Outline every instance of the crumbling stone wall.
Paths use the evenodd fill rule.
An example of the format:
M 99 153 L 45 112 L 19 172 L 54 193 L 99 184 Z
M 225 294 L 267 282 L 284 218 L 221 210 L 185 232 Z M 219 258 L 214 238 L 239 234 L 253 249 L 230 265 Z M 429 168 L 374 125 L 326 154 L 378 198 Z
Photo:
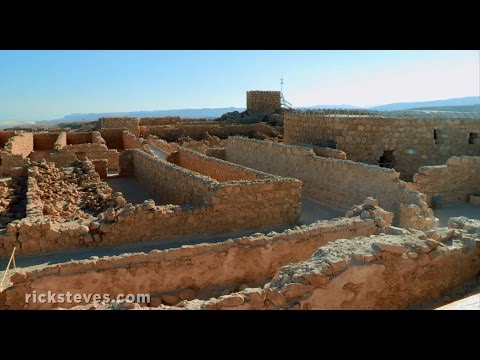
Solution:
M 307 261 L 287 265 L 278 271 L 271 282 L 260 288 L 252 288 L 236 293 L 205 301 L 195 300 L 181 304 L 186 309 L 223 309 L 238 310 L 251 309 L 342 310 L 403 309 L 439 298 L 443 293 L 475 277 L 480 269 L 480 238 L 463 230 L 461 232 L 451 231 L 437 241 L 422 235 L 416 236 L 412 234 L 375 236 L 336 240 L 322 247 Z
M 61 132 L 58 137 L 54 144 L 54 150 L 60 150 L 67 145 L 67 133 L 65 132 Z
M 226 150 L 226 160 L 272 174 L 300 179 L 303 183 L 303 190 L 315 199 L 326 203 L 334 207 L 346 209 L 370 196 L 378 199 L 382 207 L 395 214 L 394 223 L 407 227 L 414 227 L 420 229 L 426 229 L 437 224 L 431 210 L 425 201 L 426 196 L 416 191 L 407 189 L 407 184 L 399 179 L 399 174 L 393 170 L 347 160 L 320 157 L 315 155 L 312 149 L 301 147 L 236 137 L 227 138 Z M 403 203 L 407 208 L 402 208 Z
M 135 206 L 127 203 L 120 193 L 111 195 L 111 189 L 99 179 L 92 163 L 87 161 L 77 176 L 66 169 L 60 170 L 51 168 L 52 164 L 45 163 L 40 166 L 43 170 L 29 169 L 27 200 L 27 217 L 20 222 L 13 221 L 7 225 L 6 232 L 0 234 L 0 256 L 7 256 L 16 245 L 18 253 L 24 254 L 78 247 L 96 247 L 137 241 L 167 239 L 177 236 L 220 233 L 239 230 L 258 229 L 280 225 L 292 225 L 298 222 L 300 211 L 300 181 L 270 176 L 263 180 L 230 182 L 221 183 L 211 178 L 197 174 L 149 155 L 141 150 L 125 150 L 122 154 L 121 167 L 129 161 L 128 170 L 147 186 L 153 186 L 153 190 L 169 187 L 168 195 L 178 202 L 189 203 L 185 206 L 172 205 L 156 206 L 152 199 Z M 82 183 L 81 188 L 75 185 L 65 185 L 76 179 Z M 86 210 L 77 210 L 78 203 Z M 66 197 L 63 192 L 74 192 Z M 42 170 L 50 175 L 41 176 Z M 67 204 L 63 203 L 65 198 L 70 199 Z M 59 216 L 67 220 L 62 222 Z
M 440 196 L 442 203 L 447 204 L 462 202 L 467 202 L 470 195 L 480 191 L 480 157 L 471 157 L 463 156 L 461 157 L 451 157 L 446 163 L 446 165 L 434 166 L 426 166 L 420 167 L 419 172 L 413 176 L 413 184 L 415 189 L 427 195 L 427 202 L 432 205 L 434 196 Z
M 125 128 L 129 130 L 133 134 L 138 137 L 140 132 L 139 125 L 139 118 L 121 117 L 112 117 L 108 118 L 99 118 L 100 129 L 113 128 Z M 103 137 L 103 132 L 102 135 Z
M 8 141 L 11 137 L 15 136 L 16 132 L 14 131 L 0 131 L 0 148 L 3 148 Z
M 402 179 L 410 180 L 420 166 L 431 165 L 442 165 L 452 156 L 459 156 L 463 155 L 474 156 L 480 155 L 480 120 L 466 119 L 399 119 L 364 117 L 359 118 L 349 117 L 334 117 L 318 115 L 302 115 L 286 114 L 284 122 L 284 140 L 286 144 L 310 144 L 322 146 L 330 146 L 335 143 L 337 149 L 345 151 L 349 159 L 366 163 L 377 165 L 385 150 L 393 151 L 393 167 L 400 172 Z
M 152 135 L 150 135 L 147 140 L 149 145 L 158 149 L 168 155 L 172 154 L 174 152 L 178 151 L 179 147 L 180 146 L 176 143 L 170 143 L 164 140 L 160 139 L 156 136 Z
M 281 95 L 280 91 L 247 91 L 246 95 L 247 111 L 254 113 L 272 113 L 281 110 Z
M 358 236 L 368 236 L 379 232 L 373 220 L 363 221 L 357 217 L 318 222 L 280 233 L 260 234 L 213 244 L 202 244 L 160 251 L 156 250 L 147 253 L 129 254 L 92 260 L 76 261 L 50 266 L 40 270 L 35 270 L 12 276 L 13 285 L 0 293 L 0 309 L 46 309 L 56 306 L 52 304 L 25 304 L 25 294 L 35 289 L 39 294 L 48 290 L 53 292 L 92 293 L 108 293 L 112 296 L 122 293 L 151 293 L 153 298 L 167 292 L 178 292 L 189 288 L 195 298 L 195 292 L 220 285 L 247 284 L 265 282 L 274 275 L 278 268 L 289 263 L 305 260 L 320 246 L 337 239 Z M 59 304 L 63 307 L 68 307 L 76 304 Z M 136 229 L 141 231 L 142 227 L 138 224 Z
M 194 140 L 201 140 L 205 138 L 207 133 L 212 136 L 216 136 L 223 139 L 233 135 L 250 136 L 254 135 L 256 133 L 261 133 L 271 137 L 278 137 L 282 135 L 274 128 L 264 123 L 249 124 L 241 125 L 240 124 L 226 125 L 205 122 L 201 124 L 184 124 L 182 123 L 174 125 L 154 126 L 149 126 L 144 135 L 146 139 L 150 135 L 154 135 L 162 139 L 169 141 L 175 141 L 182 137 L 189 137 Z
M 91 132 L 70 132 L 66 134 L 67 136 L 67 145 L 73 145 L 89 143 L 93 143 L 93 133 Z
M 343 151 L 337 149 L 333 149 L 328 147 L 324 147 L 312 146 L 312 148 L 314 152 L 317 156 L 334 158 L 339 159 L 346 160 L 347 158 L 346 153 Z
M 23 166 L 29 163 L 29 159 L 25 158 L 31 153 L 33 146 L 33 138 L 32 133 L 20 132 L 0 132 L 0 141 L 2 138 L 6 141 L 3 148 L 0 151 L 0 176 L 13 176 L 20 171 Z
M 126 149 L 130 149 L 143 148 L 144 143 L 144 139 L 136 137 L 135 135 L 127 131 L 123 131 L 122 135 L 123 141 L 123 148 Z
M 25 159 L 20 155 L 14 155 L 8 152 L 4 151 L 0 151 L 0 176 L 11 176 L 13 172 L 17 169 L 22 167 L 29 162 L 29 159 Z
M 4 150 L 14 155 L 19 155 L 23 158 L 26 158 L 33 150 L 33 134 L 28 132 L 22 132 L 10 138 L 5 145 Z

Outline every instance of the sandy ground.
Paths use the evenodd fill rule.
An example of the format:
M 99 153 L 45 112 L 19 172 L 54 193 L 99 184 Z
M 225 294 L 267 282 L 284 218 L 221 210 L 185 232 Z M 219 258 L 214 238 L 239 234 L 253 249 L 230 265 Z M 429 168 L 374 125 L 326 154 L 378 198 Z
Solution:
M 35 161 L 41 161 L 42 158 L 46 158 L 52 151 L 53 153 L 53 149 L 51 150 L 36 150 L 30 153 L 28 157 L 30 160 Z
M 148 146 L 156 156 L 157 156 L 161 159 L 166 159 L 168 155 L 159 149 L 149 145 Z
M 302 205 L 301 214 L 299 222 L 303 225 L 311 223 L 318 220 L 325 220 L 344 216 L 346 211 L 341 209 L 334 208 L 319 201 L 311 198 L 303 194 L 302 199 Z
M 439 218 L 440 222 L 440 227 L 444 227 L 448 226 L 448 222 L 449 218 L 453 217 L 464 216 L 468 218 L 475 219 L 480 219 L 480 206 L 473 206 L 467 203 L 457 204 L 443 206 L 437 209 L 434 209 L 434 213 L 435 217 Z
M 158 206 L 164 204 L 159 197 L 151 193 L 144 185 L 139 182 L 133 177 L 114 177 L 110 176 L 105 180 L 108 184 L 113 190 L 115 192 L 122 192 L 126 200 L 134 204 L 138 204 L 142 203 L 146 200 L 153 199 Z

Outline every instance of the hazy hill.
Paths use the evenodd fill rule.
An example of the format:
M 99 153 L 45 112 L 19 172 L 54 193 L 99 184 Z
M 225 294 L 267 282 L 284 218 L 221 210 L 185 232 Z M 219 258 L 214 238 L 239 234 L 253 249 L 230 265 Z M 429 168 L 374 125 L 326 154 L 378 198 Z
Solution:
M 67 115 L 60 119 L 38 122 L 41 123 L 66 123 L 80 121 L 92 121 L 97 120 L 102 117 L 154 117 L 177 116 L 184 118 L 215 118 L 219 117 L 225 113 L 234 111 L 238 111 L 240 112 L 245 110 L 245 108 L 228 107 L 224 108 L 213 108 L 191 109 L 156 110 L 150 111 L 117 112 L 99 113 L 76 113 Z
M 427 107 L 423 107 L 411 109 L 407 109 L 410 110 L 414 110 L 435 111 L 445 111 L 466 112 L 480 112 L 480 104 L 476 104 L 478 105 L 474 105 L 452 106 L 447 106 Z
M 297 109 L 361 109 L 361 107 L 345 104 L 341 104 L 343 105 L 318 105 L 302 107 L 297 107 Z
M 203 118 L 210 119 L 219 117 L 225 113 L 235 111 L 242 112 L 246 108 L 227 107 L 222 108 L 183 109 L 123 112 L 89 113 L 76 113 L 64 116 L 62 119 L 58 119 L 46 121 L 38 121 L 39 124 L 49 124 L 68 123 L 82 121 L 94 121 L 102 117 L 150 117 L 179 116 L 185 118 Z M 478 112 L 480 104 L 480 96 L 472 96 L 471 97 L 455 98 L 451 99 L 419 102 L 406 102 L 381 105 L 367 108 L 368 110 L 388 111 L 419 110 L 458 111 L 465 111 Z M 361 107 L 347 104 L 339 105 L 319 105 L 300 107 L 296 109 L 362 109 Z
M 388 111 L 408 110 L 418 108 L 433 107 L 455 106 L 476 105 L 480 105 L 480 96 L 472 96 L 470 97 L 456 98 L 444 100 L 440 100 L 419 102 L 406 102 L 387 104 L 368 108 L 371 110 Z

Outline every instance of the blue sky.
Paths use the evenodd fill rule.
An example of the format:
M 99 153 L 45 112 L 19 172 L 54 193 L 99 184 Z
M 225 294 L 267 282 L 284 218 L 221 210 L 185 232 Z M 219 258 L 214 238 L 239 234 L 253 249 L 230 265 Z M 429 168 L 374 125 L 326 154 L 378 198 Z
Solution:
M 226 51 L 12 51 L 0 50 L 0 120 L 46 120 L 59 118 L 72 113 L 104 112 L 212 107 L 245 106 L 245 91 L 250 90 L 279 90 L 281 73 L 284 77 L 284 95 L 295 107 L 320 104 L 347 104 L 366 106 L 395 102 L 431 100 L 480 95 L 480 51 L 474 51 Z

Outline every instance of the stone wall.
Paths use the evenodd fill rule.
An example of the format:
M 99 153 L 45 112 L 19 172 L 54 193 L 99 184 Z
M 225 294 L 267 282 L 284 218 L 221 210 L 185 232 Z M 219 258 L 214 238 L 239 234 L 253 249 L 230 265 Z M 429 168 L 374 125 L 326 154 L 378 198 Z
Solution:
M 14 155 L 19 155 L 23 158 L 26 158 L 33 150 L 33 134 L 28 132 L 23 132 L 10 138 L 5 145 L 4 150 Z
M 92 162 L 95 168 L 95 170 L 99 175 L 101 179 L 105 179 L 107 178 L 108 170 L 108 161 L 104 159 L 101 159 L 97 160 L 92 160 Z
M 123 134 L 124 128 L 116 128 L 112 129 L 108 128 L 103 128 L 99 130 L 101 137 L 105 140 L 106 144 L 109 149 L 115 149 L 119 151 L 124 150 L 123 138 Z
M 380 206 L 395 214 L 394 223 L 406 227 L 427 228 L 436 224 L 431 211 L 425 201 L 426 197 L 419 192 L 407 189 L 407 184 L 399 179 L 399 174 L 393 170 L 347 160 L 320 157 L 315 155 L 312 149 L 269 142 L 235 137 L 227 138 L 226 151 L 226 160 L 265 172 L 282 176 L 296 178 L 303 182 L 303 190 L 312 197 L 329 205 L 337 208 L 346 209 L 370 196 L 379 200 Z
M 224 147 L 211 147 L 209 148 L 208 148 L 205 155 L 216 158 L 224 160 L 226 160 L 226 156 L 225 149 Z
M 59 132 L 52 133 L 48 133 L 44 132 L 46 133 L 33 133 L 34 150 L 53 150 L 55 146 L 55 144 L 60 134 Z
M 123 148 L 126 149 L 130 149 L 143 148 L 144 143 L 144 139 L 140 138 L 137 137 L 128 131 L 124 131 L 122 134 L 123 142 Z
M 0 133 L 0 141 L 6 140 L 0 154 L 0 176 L 14 176 L 19 170 L 21 168 L 29 162 L 28 155 L 32 152 L 33 146 L 33 137 L 32 133 L 24 132 L 15 132 L 5 131 Z
M 49 189 L 70 187 L 76 196 L 69 196 L 75 207 L 79 196 L 88 203 L 92 194 L 85 192 L 77 194 L 79 188 L 60 184 L 63 181 L 69 183 L 74 178 L 84 182 L 88 180 L 81 175 L 62 173 L 62 170 L 52 169 L 46 164 L 40 164 L 41 169 L 48 167 L 50 176 L 38 175 L 38 171 L 29 169 L 27 200 L 27 217 L 19 222 L 12 221 L 7 225 L 6 233 L 0 233 L 0 256 L 7 256 L 16 245 L 18 254 L 24 254 L 80 247 L 96 247 L 149 240 L 170 239 L 177 236 L 222 233 L 232 231 L 269 228 L 279 225 L 292 225 L 298 222 L 300 211 L 300 181 L 267 175 L 265 180 L 229 182 L 222 183 L 146 154 L 141 150 L 124 150 L 121 156 L 121 173 L 124 166 L 152 191 L 156 191 L 176 202 L 187 203 L 186 206 L 169 205 L 156 206 L 152 199 L 138 205 L 127 204 L 121 195 L 115 195 L 110 200 L 108 188 L 104 183 L 98 183 L 99 177 L 96 172 L 90 176 L 93 181 L 85 184 L 89 186 L 93 184 L 96 191 L 100 191 L 102 207 L 107 200 L 112 202 L 109 208 L 97 214 L 78 210 L 67 212 L 69 216 L 81 216 L 75 221 L 63 222 L 56 218 L 47 215 L 60 211 L 60 215 L 67 210 L 56 210 L 51 208 L 61 206 L 58 201 L 63 195 L 56 193 L 45 201 L 52 203 L 47 207 L 38 201 L 45 195 L 45 190 L 41 193 L 39 184 L 45 181 L 55 181 L 55 185 L 41 185 Z M 88 165 L 89 172 L 94 170 L 93 165 Z M 88 204 L 84 209 L 90 209 Z
M 67 145 L 67 136 L 66 132 L 61 132 L 58 137 L 54 144 L 54 149 L 56 150 L 60 150 Z
M 22 167 L 29 162 L 29 159 L 25 159 L 20 155 L 14 155 L 9 152 L 1 150 L 0 153 L 0 176 L 12 176 L 12 173 L 16 172 L 16 168 Z
M 113 117 L 109 118 L 99 118 L 100 129 L 111 128 L 125 128 L 129 130 L 133 134 L 136 136 L 139 136 L 139 118 L 119 117 Z
M 0 293 L 0 309 L 46 309 L 55 307 L 55 304 L 25 304 L 25 295 L 34 289 L 39 293 L 48 291 L 65 293 L 69 290 L 73 293 L 108 293 L 113 297 L 120 293 L 149 293 L 153 296 L 166 292 L 172 292 L 188 289 L 194 293 L 206 288 L 265 282 L 274 275 L 278 268 L 289 263 L 305 260 L 320 246 L 340 238 L 348 238 L 356 236 L 368 236 L 379 232 L 372 220 L 363 221 L 358 218 L 344 218 L 331 221 L 321 221 L 281 233 L 257 234 L 253 236 L 230 240 L 221 243 L 203 244 L 159 251 L 155 250 L 148 253 L 129 254 L 92 260 L 74 261 L 14 275 L 11 279 L 13 285 Z M 68 307 L 76 304 L 59 304 L 63 307 Z M 138 225 L 138 230 L 142 232 L 142 227 Z
M 129 167 L 122 164 L 127 161 L 133 169 L 133 175 L 136 179 L 147 187 L 149 191 L 166 203 L 175 204 L 184 204 L 199 205 L 209 203 L 214 192 L 216 183 L 204 176 L 198 176 L 190 171 L 178 166 L 156 158 L 144 155 L 140 152 L 136 151 L 132 152 L 125 150 L 120 157 L 120 176 L 125 176 L 124 168 Z M 125 160 L 128 154 L 132 155 L 132 160 Z
M 93 143 L 92 134 L 94 133 L 90 132 L 71 132 L 67 133 L 67 144 L 69 145 L 73 145 L 89 143 Z
M 217 159 L 213 159 L 207 156 L 202 155 L 189 149 L 182 148 L 179 150 L 176 164 L 182 167 L 212 178 L 220 182 L 233 181 L 266 179 L 265 174 L 260 172 L 256 171 L 221 160 Z
M 439 196 L 443 204 L 449 204 L 461 202 L 468 202 L 469 195 L 480 191 L 480 157 L 471 157 L 464 156 L 460 157 L 453 157 L 447 160 L 446 165 L 434 166 L 424 166 L 420 168 L 418 173 L 413 176 L 413 185 L 415 189 L 427 195 L 427 200 L 429 204 L 433 204 L 433 196 Z
M 160 139 L 156 136 L 152 135 L 150 135 L 147 140 L 149 145 L 158 149 L 165 153 L 166 155 L 170 155 L 174 152 L 178 151 L 179 147 L 180 146 L 176 143 L 170 143 L 164 140 Z
M 97 160 L 106 159 L 108 162 L 108 168 L 114 170 L 118 168 L 118 151 L 113 149 L 109 150 L 106 145 L 95 143 L 81 143 L 73 145 L 66 145 L 60 150 L 51 152 L 45 160 L 53 162 L 59 167 L 67 166 L 81 158 L 87 157 L 91 160 Z
M 10 138 L 14 136 L 17 133 L 14 131 L 0 131 L 0 148 L 3 148 Z
M 345 151 L 349 159 L 370 164 L 378 164 L 385 151 L 393 152 L 393 167 L 400 172 L 402 179 L 410 180 L 420 166 L 429 165 L 442 165 L 452 156 L 466 155 L 471 156 L 480 156 L 480 120 L 468 119 L 393 119 L 364 117 L 360 118 L 346 117 L 334 117 L 318 115 L 298 115 L 286 114 L 284 122 L 284 140 L 286 144 L 309 144 L 333 147 Z
M 272 113 L 281 109 L 281 95 L 280 91 L 247 91 L 246 98 L 247 107 L 247 111 L 254 113 L 260 113 L 264 112 L 268 113 Z
M 168 117 L 151 117 L 141 118 L 139 121 L 139 125 L 144 126 L 166 125 L 171 125 L 179 123 L 182 119 L 178 116 L 170 116 Z
M 343 151 L 337 149 L 333 149 L 328 147 L 323 147 L 313 146 L 312 148 L 314 152 L 317 156 L 333 158 L 345 160 L 347 159 L 346 153 Z
M 182 124 L 159 126 L 150 126 L 145 132 L 144 136 L 146 139 L 150 135 L 154 135 L 162 139 L 170 141 L 174 141 L 183 136 L 187 136 L 195 140 L 203 140 L 207 131 L 210 136 L 216 136 L 223 139 L 233 135 L 250 136 L 257 132 L 265 133 L 268 136 L 278 136 L 279 134 L 276 129 L 264 123 L 249 124 L 243 125 L 221 125 L 213 123 L 208 123 L 206 122 L 201 124 Z
M 289 264 L 277 272 L 270 283 L 261 288 L 249 288 L 239 292 L 206 301 L 196 300 L 182 303 L 182 307 L 189 309 L 259 310 L 276 309 L 305 310 L 386 310 L 403 309 L 419 305 L 439 298 L 449 290 L 475 278 L 480 268 L 480 239 L 469 234 L 452 232 L 439 241 L 424 236 L 418 237 L 412 234 L 375 236 L 336 240 L 322 247 L 307 261 Z

